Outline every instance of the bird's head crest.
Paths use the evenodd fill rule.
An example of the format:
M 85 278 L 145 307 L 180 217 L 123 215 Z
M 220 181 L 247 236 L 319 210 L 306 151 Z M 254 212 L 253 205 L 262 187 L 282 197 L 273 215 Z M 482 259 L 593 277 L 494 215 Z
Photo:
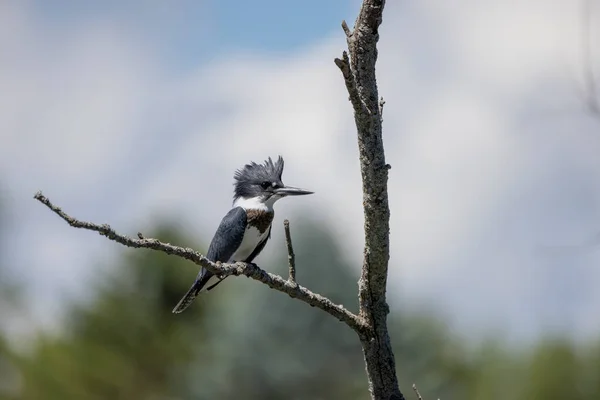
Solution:
M 283 186 L 282 177 L 284 165 L 284 161 L 282 157 L 278 155 L 278 158 L 274 163 L 270 156 L 264 163 L 260 164 L 255 162 L 251 162 L 235 172 L 234 176 L 235 182 L 235 189 L 234 198 L 245 198 L 254 197 L 265 191 Z

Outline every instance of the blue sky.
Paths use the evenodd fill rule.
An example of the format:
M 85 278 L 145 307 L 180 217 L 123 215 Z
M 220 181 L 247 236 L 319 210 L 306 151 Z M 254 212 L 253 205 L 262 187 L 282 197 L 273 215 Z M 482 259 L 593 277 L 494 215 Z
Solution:
M 109 265 L 123 250 L 93 235 L 71 229 L 30 198 L 37 189 L 77 217 L 110 224 L 128 234 L 150 229 L 155 215 L 171 215 L 196 237 L 209 237 L 229 204 L 232 172 L 247 162 L 281 154 L 286 158 L 285 181 L 320 193 L 302 201 L 277 204 L 277 218 L 291 217 L 307 206 L 332 225 L 350 261 L 359 267 L 362 253 L 361 190 L 352 113 L 342 79 L 332 60 L 346 47 L 339 21 L 354 22 L 358 1 L 254 2 L 179 2 L 176 9 L 156 0 L 141 7 L 132 2 L 0 2 L 0 54 L 9 54 L 0 65 L 0 92 L 11 94 L 0 98 L 0 172 L 12 218 L 9 259 L 13 272 L 36 295 L 35 316 L 43 324 L 52 324 L 60 314 L 62 297 L 85 296 L 85 284 L 99 265 Z M 579 338 L 600 334 L 599 251 L 557 251 L 553 246 L 583 243 L 600 230 L 600 121 L 585 112 L 579 92 L 582 83 L 580 7 L 570 0 L 527 0 L 516 5 L 490 0 L 388 2 L 381 32 L 378 72 L 380 92 L 386 99 L 384 133 L 390 176 L 392 251 L 389 294 L 393 306 L 433 306 L 471 336 L 491 332 L 524 339 L 559 329 Z M 212 150 L 230 148 L 227 159 Z M 211 196 L 204 196 L 206 186 L 215 189 Z M 281 225 L 272 234 L 281 239 Z
M 66 0 L 47 2 L 38 0 L 33 3 L 43 21 L 54 28 L 63 29 L 68 26 L 90 23 L 103 19 L 118 24 L 123 24 L 135 34 L 152 43 L 175 70 L 190 68 L 233 50 L 288 53 L 339 30 L 339 22 L 345 18 L 353 22 L 359 2 L 346 0 L 287 2 L 271 0 L 251 1 L 198 1 L 186 0 L 170 3 L 162 1 L 136 2 L 107 1 L 103 2 L 77 2 Z

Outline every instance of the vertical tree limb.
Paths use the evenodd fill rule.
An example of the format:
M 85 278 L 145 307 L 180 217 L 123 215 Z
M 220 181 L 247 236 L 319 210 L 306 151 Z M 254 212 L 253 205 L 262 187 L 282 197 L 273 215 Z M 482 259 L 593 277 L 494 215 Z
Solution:
M 342 73 L 354 111 L 354 115 L 357 131 L 363 195 L 365 243 L 362 271 L 359 283 L 359 316 L 366 321 L 369 327 L 368 333 L 361 337 L 371 395 L 375 399 L 405 399 L 399 389 L 395 368 L 395 362 L 387 327 L 387 316 L 389 309 L 386 300 L 386 293 L 389 253 L 389 223 L 390 213 L 388 203 L 387 185 L 389 165 L 386 164 L 382 137 L 382 119 L 375 70 L 378 52 L 376 47 L 379 37 L 378 29 L 381 23 L 385 0 L 364 0 L 352 32 L 344 21 L 342 26 L 347 38 L 349 56 L 344 52 L 342 58 L 334 60 Z

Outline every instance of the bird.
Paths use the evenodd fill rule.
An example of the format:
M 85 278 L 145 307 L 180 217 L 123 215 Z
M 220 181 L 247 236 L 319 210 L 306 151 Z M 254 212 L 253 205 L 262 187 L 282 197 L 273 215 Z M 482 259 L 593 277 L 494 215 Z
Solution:
M 271 228 L 274 217 L 274 205 L 279 199 L 290 196 L 310 195 L 315 192 L 284 185 L 282 179 L 284 164 L 284 159 L 280 155 L 274 163 L 270 157 L 261 164 L 252 161 L 234 172 L 234 192 L 232 209 L 223 217 L 210 243 L 206 256 L 210 261 L 228 263 L 239 262 L 252 263 L 264 248 L 271 235 Z M 200 271 L 191 287 L 174 308 L 171 312 L 178 314 L 184 311 L 195 299 L 202 292 L 212 290 L 226 278 L 214 274 L 203 267 Z

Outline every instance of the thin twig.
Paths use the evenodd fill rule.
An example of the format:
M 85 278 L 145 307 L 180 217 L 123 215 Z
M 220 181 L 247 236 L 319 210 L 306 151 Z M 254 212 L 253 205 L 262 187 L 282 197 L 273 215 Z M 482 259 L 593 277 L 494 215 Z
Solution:
M 295 259 L 295 255 L 293 249 L 292 241 L 290 232 L 289 221 L 284 219 L 284 225 L 286 244 L 288 253 L 288 257 L 289 275 L 288 282 L 293 283 L 291 284 L 296 284 L 296 276 Z
M 67 214 L 59 207 L 55 205 L 39 191 L 33 197 L 46 206 L 73 227 L 97 232 L 111 240 L 130 248 L 145 248 L 160 251 L 170 255 L 174 255 L 193 262 L 198 265 L 204 267 L 214 274 L 225 277 L 231 275 L 238 276 L 243 275 L 261 282 L 273 289 L 289 295 L 324 311 L 345 323 L 360 334 L 364 334 L 367 327 L 363 320 L 341 305 L 337 305 L 327 298 L 304 287 L 287 281 L 280 276 L 266 272 L 254 264 L 240 262 L 231 264 L 215 263 L 193 249 L 176 246 L 151 238 L 135 239 L 118 233 L 107 224 L 100 225 L 89 222 L 79 220 Z
M 418 400 L 423 400 L 423 397 L 422 399 L 421 395 L 418 390 L 416 384 L 414 384 L 413 383 L 412 388 L 416 395 Z

